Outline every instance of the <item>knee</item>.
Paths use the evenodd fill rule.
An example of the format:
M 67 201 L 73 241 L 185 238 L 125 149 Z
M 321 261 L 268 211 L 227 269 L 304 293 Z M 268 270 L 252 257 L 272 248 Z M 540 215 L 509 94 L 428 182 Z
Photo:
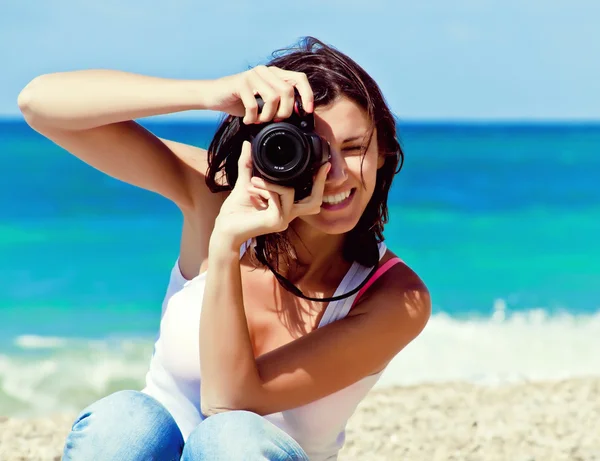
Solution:
M 127 390 L 114 393 L 95 402 L 83 410 L 76 419 L 66 440 L 63 460 L 87 459 L 85 454 L 103 452 L 106 459 L 130 459 L 140 459 L 133 457 L 141 454 L 140 450 L 146 452 L 162 445 L 171 450 L 179 447 L 179 453 L 183 445 L 183 439 L 174 420 L 168 411 L 155 399 L 141 392 Z
M 125 430 L 132 430 L 163 426 L 170 426 L 174 421 L 168 411 L 155 399 L 141 392 L 129 390 L 124 390 L 109 395 L 93 403 L 81 412 L 72 426 L 72 430 L 76 431 L 91 427 L 97 430 L 111 431 L 121 433 Z
M 217 461 L 235 459 L 269 459 L 303 461 L 308 459 L 298 444 L 286 433 L 256 413 L 245 411 L 230 411 L 213 415 L 202 422 L 190 435 L 184 447 L 182 461 L 193 460 L 213 460 Z

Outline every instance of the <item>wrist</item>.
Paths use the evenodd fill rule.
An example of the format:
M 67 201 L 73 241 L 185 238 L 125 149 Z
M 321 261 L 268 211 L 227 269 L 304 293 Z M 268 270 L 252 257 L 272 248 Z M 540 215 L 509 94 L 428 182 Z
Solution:
M 238 254 L 241 246 L 247 239 L 242 236 L 235 233 L 235 229 L 229 229 L 221 223 L 220 224 L 218 217 L 209 241 L 209 255 L 217 253 L 227 254 L 232 252 Z

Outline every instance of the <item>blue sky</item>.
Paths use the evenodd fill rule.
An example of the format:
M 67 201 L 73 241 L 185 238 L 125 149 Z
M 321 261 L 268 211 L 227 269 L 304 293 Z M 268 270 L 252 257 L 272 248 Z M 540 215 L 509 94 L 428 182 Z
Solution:
M 273 50 L 291 44 L 303 35 L 313 35 L 337 47 L 358 61 L 377 80 L 396 115 L 402 119 L 531 119 L 600 120 L 600 2 L 596 0 L 457 0 L 383 1 L 329 0 L 261 1 L 237 0 L 214 2 L 186 0 L 157 1 L 153 0 L 102 1 L 74 0 L 54 0 L 50 2 L 23 2 L 0 0 L 0 115 L 19 115 L 16 100 L 19 91 L 30 79 L 42 73 L 87 68 L 111 68 L 173 78 L 212 78 L 244 70 L 265 60 Z M 201 117 L 200 112 L 188 112 L 185 117 Z

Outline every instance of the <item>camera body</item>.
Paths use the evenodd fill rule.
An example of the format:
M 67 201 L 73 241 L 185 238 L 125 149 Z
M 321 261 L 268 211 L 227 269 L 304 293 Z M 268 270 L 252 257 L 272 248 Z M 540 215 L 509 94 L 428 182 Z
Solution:
M 314 176 L 322 165 L 330 159 L 330 151 L 328 142 L 314 132 L 314 115 L 306 113 L 303 109 L 300 98 L 296 93 L 294 111 L 288 119 L 280 122 L 269 122 L 257 125 L 248 125 L 249 135 L 254 174 L 272 183 L 295 189 L 294 202 L 300 201 L 311 194 Z M 256 96 L 259 114 L 264 104 L 260 96 Z

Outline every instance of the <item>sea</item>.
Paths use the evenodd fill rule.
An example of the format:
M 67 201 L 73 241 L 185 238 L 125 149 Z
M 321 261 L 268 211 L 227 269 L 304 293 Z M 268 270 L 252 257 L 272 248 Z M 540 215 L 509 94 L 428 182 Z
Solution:
M 385 230 L 386 244 L 421 276 L 431 291 L 434 312 L 425 330 L 393 360 L 377 386 L 466 381 L 489 386 L 524 381 L 549 380 L 600 375 L 600 123 L 413 122 L 398 120 L 399 136 L 406 156 L 404 167 L 395 179 L 389 197 L 390 218 Z M 21 119 L 0 121 L 0 415 L 28 416 L 77 411 L 96 399 L 120 389 L 142 389 L 159 326 L 161 303 L 178 250 L 181 216 L 175 206 L 162 197 L 115 180 L 91 168 L 28 127 Z M 206 148 L 215 130 L 217 121 L 158 121 L 149 119 L 141 123 L 160 136 Z

